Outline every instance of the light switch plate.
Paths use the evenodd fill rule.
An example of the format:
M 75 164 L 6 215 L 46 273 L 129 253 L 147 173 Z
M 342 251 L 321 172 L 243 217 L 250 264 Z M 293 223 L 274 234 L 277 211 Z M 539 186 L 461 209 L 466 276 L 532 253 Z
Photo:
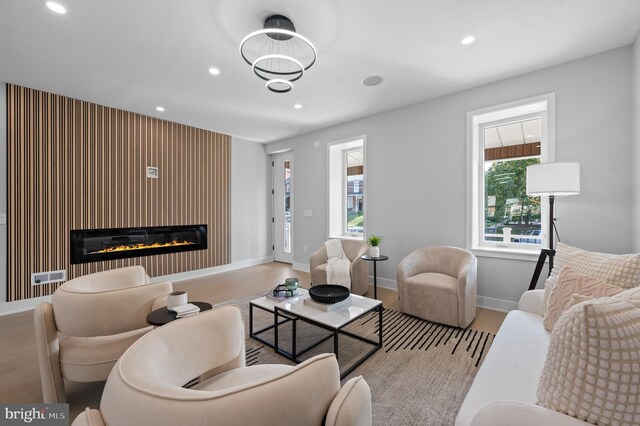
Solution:
M 312 217 L 312 210 L 304 210 L 303 215 L 305 217 Z
M 319 141 L 314 141 L 314 148 L 319 148 Z
M 3 213 L 4 214 L 0 214 L 0 224 L 6 224 L 7 222 L 7 215 Z

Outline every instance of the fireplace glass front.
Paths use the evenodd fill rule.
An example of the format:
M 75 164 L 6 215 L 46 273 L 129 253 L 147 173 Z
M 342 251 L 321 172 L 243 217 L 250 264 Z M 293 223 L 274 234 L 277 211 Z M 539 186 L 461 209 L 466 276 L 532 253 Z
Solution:
M 207 249 L 207 225 L 193 225 L 126 228 L 114 228 L 83 230 L 71 230 L 71 263 L 76 264 L 135 257 Z

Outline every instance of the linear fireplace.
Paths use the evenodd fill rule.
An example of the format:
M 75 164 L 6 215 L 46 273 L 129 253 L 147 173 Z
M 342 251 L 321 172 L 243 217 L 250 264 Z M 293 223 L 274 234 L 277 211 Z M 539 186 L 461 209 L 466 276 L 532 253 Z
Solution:
M 207 249 L 207 225 L 170 226 L 126 228 L 114 228 L 83 230 L 71 230 L 71 263 L 75 264 L 118 259 Z

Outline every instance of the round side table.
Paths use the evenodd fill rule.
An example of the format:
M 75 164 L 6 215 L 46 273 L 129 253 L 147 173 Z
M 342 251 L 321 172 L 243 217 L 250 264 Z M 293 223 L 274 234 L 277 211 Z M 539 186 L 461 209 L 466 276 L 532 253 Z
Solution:
M 377 262 L 380 261 L 385 261 L 389 259 L 389 257 L 384 255 L 383 255 L 376 257 L 372 257 L 368 255 L 362 255 L 361 258 L 362 259 L 366 261 L 370 261 L 373 262 L 374 270 L 374 299 L 377 299 Z
M 161 326 L 173 321 L 177 319 L 176 316 L 176 312 L 169 311 L 166 306 L 157 309 L 148 314 L 146 318 L 147 323 L 154 326 Z M 212 308 L 212 304 L 204 302 L 188 302 L 199 307 L 201 312 L 213 309 Z

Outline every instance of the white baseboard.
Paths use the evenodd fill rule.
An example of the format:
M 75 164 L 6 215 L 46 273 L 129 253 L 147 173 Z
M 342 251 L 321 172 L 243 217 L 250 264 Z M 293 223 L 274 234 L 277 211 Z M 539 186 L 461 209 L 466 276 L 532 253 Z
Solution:
M 151 278 L 150 282 L 159 282 L 166 281 L 177 282 L 190 279 L 203 277 L 244 268 L 261 264 L 273 262 L 273 256 L 266 256 L 262 257 L 233 262 L 229 264 L 208 268 L 161 276 Z
M 513 301 L 492 298 L 478 295 L 477 298 L 477 306 L 487 309 L 503 312 L 508 312 L 512 310 L 516 310 L 518 307 L 518 303 Z
M 225 265 L 180 273 L 156 277 L 151 278 L 150 282 L 156 282 L 169 281 L 176 282 L 188 279 L 197 278 L 220 273 L 272 262 L 274 256 L 266 256 L 262 257 L 240 261 Z M 52 297 L 51 295 L 11 302 L 4 302 L 0 303 L 0 316 L 13 314 L 26 311 L 33 310 L 36 306 L 42 302 L 50 302 Z
M 0 316 L 9 315 L 35 309 L 36 306 L 43 302 L 51 303 L 52 295 L 48 295 L 46 296 L 32 298 L 16 301 L 8 302 L 4 302 L 0 303 Z
M 293 262 L 292 267 L 292 269 L 297 271 L 310 273 L 310 265 L 306 263 L 303 263 Z
M 378 287 L 382 287 L 388 289 L 397 290 L 397 287 L 396 280 L 389 279 L 378 277 L 377 278 L 377 285 Z M 373 285 L 373 275 L 369 276 L 369 285 Z

